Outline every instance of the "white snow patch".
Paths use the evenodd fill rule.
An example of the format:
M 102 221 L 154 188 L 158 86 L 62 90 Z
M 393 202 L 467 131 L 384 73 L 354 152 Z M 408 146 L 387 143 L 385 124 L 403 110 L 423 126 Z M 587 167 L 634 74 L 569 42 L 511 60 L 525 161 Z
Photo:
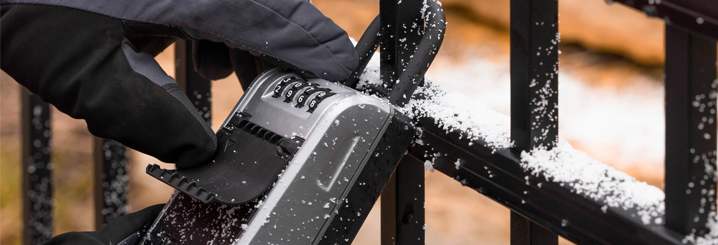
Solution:
M 697 237 L 695 234 L 690 234 L 685 237 L 682 241 L 684 244 L 689 243 L 701 245 L 714 245 L 718 244 L 718 219 L 716 216 L 716 212 L 712 211 L 708 214 L 709 219 L 706 225 L 709 231 L 705 235 Z
M 366 88 L 369 84 L 376 85 L 381 85 L 380 68 L 380 53 L 376 51 L 368 63 L 365 69 L 361 75 L 359 82 L 357 86 L 359 88 Z
M 575 149 L 565 141 L 559 141 L 558 145 L 551 150 L 535 149 L 530 152 L 521 152 L 521 166 L 535 176 L 542 176 L 548 181 L 567 184 L 572 187 L 573 192 L 589 197 L 595 200 L 603 202 L 610 207 L 626 209 L 636 208 L 643 224 L 648 225 L 656 218 L 664 216 L 665 208 L 664 202 L 665 194 L 659 188 L 637 180 L 629 175 L 590 157 L 584 153 Z
M 435 170 L 433 166 L 434 165 L 433 161 L 431 161 L 427 160 L 426 162 L 425 160 L 424 166 L 425 170 L 430 170 L 428 171 L 434 172 Z
M 458 130 L 467 134 L 467 136 L 471 141 L 480 139 L 486 142 L 486 146 L 495 149 L 511 148 L 514 145 L 510 138 L 510 121 L 509 117 L 493 110 L 489 107 L 481 103 L 472 100 L 464 95 L 454 91 L 444 89 L 438 85 L 434 84 L 427 80 L 427 86 L 418 88 L 415 94 L 425 95 L 418 99 L 413 99 L 404 107 L 399 109 L 406 115 L 415 119 L 424 118 L 432 118 L 439 127 L 449 132 Z
M 500 149 L 512 147 L 513 143 L 510 139 L 510 122 L 509 117 L 493 110 L 485 104 L 475 101 L 460 93 L 442 88 L 426 79 L 427 86 L 418 88 L 414 93 L 426 95 L 419 99 L 415 98 L 402 108 L 398 108 L 401 112 L 415 120 L 424 117 L 433 118 L 439 126 L 448 132 L 459 130 L 468 134 L 470 140 L 480 139 L 485 141 L 488 147 L 495 149 Z M 358 88 L 362 89 L 370 85 L 381 85 L 379 53 L 375 53 L 360 77 Z
M 664 89 L 661 83 L 649 77 L 633 77 L 622 82 L 621 88 L 605 86 L 592 86 L 589 78 L 575 76 L 570 69 L 562 67 L 559 77 L 559 126 L 560 130 L 559 137 L 581 147 L 590 146 L 589 154 L 597 159 L 620 168 L 634 166 L 639 166 L 656 169 L 663 169 L 665 132 L 664 115 Z M 492 56 L 491 50 L 476 50 L 467 53 L 465 61 L 459 62 L 447 59 L 437 59 L 427 73 L 427 77 L 431 77 L 433 82 L 441 85 L 444 89 L 456 91 L 465 95 L 473 101 L 485 104 L 495 110 L 508 115 L 510 111 L 510 64 L 508 57 L 489 60 L 480 57 Z

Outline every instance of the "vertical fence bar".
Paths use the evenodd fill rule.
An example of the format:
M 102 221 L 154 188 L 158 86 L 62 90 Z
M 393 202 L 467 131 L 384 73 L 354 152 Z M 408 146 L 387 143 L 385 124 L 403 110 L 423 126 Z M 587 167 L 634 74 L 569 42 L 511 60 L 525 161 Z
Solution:
M 400 162 L 396 170 L 384 188 L 381 198 L 381 244 L 385 245 L 392 244 L 425 244 L 424 227 L 425 222 L 424 201 L 425 194 L 423 164 L 412 157 L 404 156 Z
M 511 0 L 510 15 L 511 20 L 510 29 L 511 61 L 511 136 L 516 146 L 515 151 L 529 151 L 536 148 L 550 149 L 556 145 L 558 138 L 558 44 L 559 40 L 558 27 L 558 0 Z M 557 244 L 558 239 L 557 235 L 520 215 L 512 211 L 511 218 L 511 244 Z
M 48 104 L 35 95 L 23 88 L 21 92 L 22 119 L 22 169 L 23 189 L 22 193 L 23 199 L 23 244 L 42 244 L 52 237 L 52 208 L 53 204 L 52 195 L 52 171 L 53 165 L 51 161 L 51 133 L 50 108 Z
M 519 245 L 540 244 L 558 244 L 558 236 L 554 233 L 541 226 L 540 226 L 517 213 L 511 212 L 510 220 L 511 222 L 511 233 L 510 237 L 512 245 L 521 244 Z
M 380 73 L 382 81 L 388 88 L 392 88 L 402 71 L 405 69 L 421 40 L 423 31 L 423 20 L 421 15 L 421 11 L 423 4 L 423 0 L 404 0 L 400 1 L 380 1 L 380 13 L 381 31 L 382 35 L 380 44 L 381 48 L 381 64 Z
M 666 129 L 665 183 L 666 205 L 666 226 L 685 234 L 694 232 L 702 236 L 706 231 L 706 223 L 710 212 L 716 209 L 715 191 L 716 187 L 716 84 L 716 41 L 693 34 L 667 23 L 666 28 L 666 61 L 665 65 L 666 77 L 665 93 Z
M 381 235 L 382 244 L 424 244 L 424 182 L 425 181 L 423 163 L 412 161 L 406 156 L 398 165 L 391 179 L 384 189 L 381 201 L 382 230 Z M 381 50 L 381 73 L 382 81 L 387 87 L 391 88 L 410 60 L 422 38 L 423 22 L 421 12 L 423 1 L 419 0 L 404 0 L 402 1 L 380 1 L 380 16 L 382 29 Z
M 94 173 L 94 194 L 95 216 L 95 229 L 100 230 L 105 224 L 118 217 L 127 213 L 129 209 L 128 203 L 129 189 L 129 179 L 128 172 L 129 164 L 127 160 L 125 146 L 116 141 L 100 138 L 94 138 L 93 147 Z
M 558 27 L 558 7 L 557 0 L 511 0 L 511 26 L 510 31 L 511 61 L 511 135 L 517 150 L 526 151 L 539 147 L 550 149 L 557 143 L 558 137 L 558 44 L 559 40 Z
M 175 43 L 175 78 L 177 82 L 185 91 L 190 100 L 197 110 L 200 115 L 211 125 L 211 81 L 203 77 L 195 71 L 192 61 L 192 44 L 189 42 L 184 40 L 180 40 Z

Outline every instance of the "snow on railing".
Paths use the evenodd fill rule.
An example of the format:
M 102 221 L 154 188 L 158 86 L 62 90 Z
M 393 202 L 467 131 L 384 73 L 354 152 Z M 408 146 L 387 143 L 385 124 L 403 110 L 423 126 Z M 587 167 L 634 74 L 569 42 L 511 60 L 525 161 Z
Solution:
M 423 117 L 434 118 L 436 124 L 441 126 L 447 132 L 458 130 L 467 134 L 471 141 L 479 139 L 484 140 L 488 147 L 495 149 L 513 148 L 513 143 L 510 138 L 510 124 L 509 117 L 493 110 L 484 104 L 474 102 L 464 95 L 454 91 L 444 89 L 427 79 L 426 85 L 417 88 L 415 96 L 406 106 L 396 108 L 406 115 L 415 119 Z M 379 55 L 374 55 L 360 78 L 359 89 L 363 89 L 370 85 L 381 85 L 379 65 Z
M 643 224 L 647 225 L 653 222 L 658 225 L 662 225 L 665 208 L 664 200 L 666 195 L 659 188 L 637 180 L 631 176 L 601 162 L 574 148 L 567 141 L 559 141 L 558 145 L 551 150 L 535 149 L 530 152 L 521 152 L 521 166 L 528 172 L 537 177 L 543 177 L 547 180 L 569 186 L 574 193 L 583 195 L 607 204 L 601 209 L 605 213 L 608 207 L 621 208 L 625 210 L 633 208 L 637 209 Z
M 661 189 L 638 180 L 631 176 L 597 160 L 574 148 L 567 141 L 559 141 L 558 145 L 551 150 L 539 149 L 521 153 L 521 166 L 527 173 L 570 188 L 572 192 L 605 204 L 601 209 L 605 214 L 609 208 L 635 209 L 643 225 L 663 225 L 665 213 L 665 194 Z M 465 133 L 471 141 L 481 140 L 485 142 L 484 146 L 495 150 L 515 147 L 510 137 L 510 117 L 495 111 L 488 106 L 455 91 L 445 89 L 439 84 L 434 83 L 427 79 L 424 86 L 418 88 L 413 99 L 405 106 L 397 109 L 415 121 L 421 118 L 430 118 L 447 133 L 456 131 Z M 689 235 L 685 237 L 684 242 L 700 244 L 718 244 L 718 217 L 712 211 L 708 224 L 709 232 L 703 236 Z M 381 85 L 378 54 L 374 56 L 360 78 L 359 89 L 366 88 L 370 85 Z M 433 162 L 428 161 L 425 167 L 433 171 Z
M 708 228 L 708 232 L 702 236 L 698 236 L 694 233 L 687 235 L 682 241 L 684 244 L 689 243 L 700 245 L 714 245 L 718 244 L 718 218 L 715 211 L 711 211 L 709 214 L 709 218 L 707 222 L 706 227 Z
M 565 184 L 572 188 L 575 193 L 585 195 L 595 200 L 606 203 L 607 207 L 616 207 L 625 209 L 636 208 L 641 216 L 642 221 L 645 225 L 652 223 L 661 224 L 664 213 L 664 194 L 659 188 L 637 180 L 629 175 L 588 156 L 584 153 L 573 148 L 568 142 L 560 141 L 557 147 L 549 151 L 540 149 L 521 153 L 521 165 L 527 172 L 537 176 L 543 176 L 546 180 Z M 455 91 L 444 89 L 441 85 L 433 83 L 427 79 L 426 85 L 418 88 L 415 94 L 420 96 L 413 98 L 405 107 L 397 108 L 403 113 L 416 121 L 420 118 L 430 118 L 446 132 L 458 131 L 466 133 L 470 141 L 481 140 L 486 142 L 485 146 L 495 150 L 514 147 L 510 137 L 510 120 L 508 116 L 493 110 L 487 106 Z M 380 85 L 378 55 L 374 55 L 360 79 L 359 87 L 365 87 L 370 84 Z
M 421 87 L 415 92 L 426 97 L 414 100 L 399 110 L 411 118 L 431 118 L 435 120 L 435 124 L 439 126 L 447 132 L 458 131 L 465 133 L 470 140 L 474 141 L 480 139 L 486 142 L 485 146 L 495 149 L 503 149 L 513 147 L 513 143 L 510 137 L 510 117 L 495 111 L 483 104 L 474 102 L 464 95 L 454 91 L 441 89 L 440 85 L 427 81 L 427 86 Z

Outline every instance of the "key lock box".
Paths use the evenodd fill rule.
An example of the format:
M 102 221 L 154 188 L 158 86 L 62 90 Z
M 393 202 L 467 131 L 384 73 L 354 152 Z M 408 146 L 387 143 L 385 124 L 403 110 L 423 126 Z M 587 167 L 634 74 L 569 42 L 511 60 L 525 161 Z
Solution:
M 307 79 L 293 73 L 279 69 L 268 70 L 256 78 L 217 132 L 218 150 L 211 162 L 197 168 L 168 170 L 150 164 L 145 172 L 177 189 L 154 222 L 133 239 L 138 244 L 350 244 L 354 238 L 401 158 L 410 145 L 415 132 L 409 119 L 401 114 L 387 100 L 355 91 L 358 78 L 376 49 L 380 24 L 377 16 L 356 46 L 361 57 L 359 67 L 352 78 L 340 84 L 316 78 Z M 441 40 L 424 38 L 415 54 L 424 57 L 413 62 L 413 67 L 424 67 L 405 75 L 421 78 L 441 45 Z

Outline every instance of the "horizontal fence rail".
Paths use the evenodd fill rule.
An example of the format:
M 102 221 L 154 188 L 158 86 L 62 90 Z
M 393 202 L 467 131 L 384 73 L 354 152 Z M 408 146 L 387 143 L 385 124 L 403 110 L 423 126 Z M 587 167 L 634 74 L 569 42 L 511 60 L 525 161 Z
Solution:
M 674 25 L 690 31 L 695 34 L 703 35 L 713 39 L 718 39 L 718 1 L 714 0 L 607 0 L 608 3 L 617 2 L 636 9 L 645 13 L 649 16 L 663 19 L 668 24 Z
M 447 133 L 433 118 L 424 118 L 419 120 L 419 125 L 423 130 L 420 140 L 424 145 L 415 145 L 410 151 L 410 155 L 421 161 L 433 161 L 435 169 L 488 197 L 517 213 L 571 241 L 580 244 L 680 244 L 683 235 L 659 225 L 654 224 L 644 225 L 641 220 L 639 210 L 607 207 L 607 203 L 595 200 L 585 195 L 577 194 L 570 183 L 559 183 L 547 181 L 543 175 L 536 176 L 522 167 L 520 154 L 510 149 L 494 149 L 481 140 L 469 140 L 467 133 L 455 131 Z M 461 164 L 458 169 L 455 163 L 460 160 Z

